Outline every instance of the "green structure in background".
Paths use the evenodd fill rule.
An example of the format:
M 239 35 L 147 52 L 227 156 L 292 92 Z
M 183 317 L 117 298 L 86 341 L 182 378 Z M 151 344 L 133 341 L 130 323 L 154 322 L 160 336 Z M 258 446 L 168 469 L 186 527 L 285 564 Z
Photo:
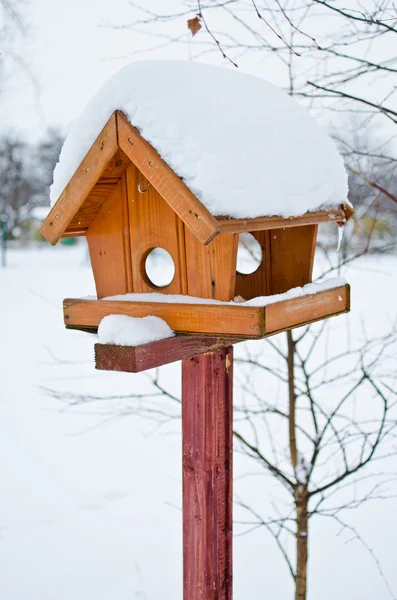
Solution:
M 3 215 L 1 218 L 1 265 L 2 267 L 6 267 L 6 251 L 7 243 L 8 225 L 8 221 L 7 216 Z

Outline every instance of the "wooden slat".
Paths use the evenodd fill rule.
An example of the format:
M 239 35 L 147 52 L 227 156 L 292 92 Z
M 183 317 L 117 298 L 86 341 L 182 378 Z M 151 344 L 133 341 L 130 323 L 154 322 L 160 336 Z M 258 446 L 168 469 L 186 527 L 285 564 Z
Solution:
M 81 207 L 75 215 L 67 228 L 68 232 L 76 228 L 89 227 L 93 222 L 100 209 L 120 180 L 129 164 L 131 164 L 127 156 L 118 148 L 115 154 L 106 167 L 102 175 L 89 194 Z
M 283 293 L 295 287 L 301 287 L 311 282 L 317 234 L 318 225 L 305 225 L 305 226 L 289 228 L 285 229 L 271 230 L 269 235 L 271 257 L 270 278 L 270 286 L 268 290 L 268 294 L 278 294 Z
M 74 216 L 83 204 L 117 150 L 118 150 L 117 142 L 116 119 L 114 114 L 113 114 L 86 155 L 50 212 L 40 230 L 43 236 L 52 244 L 56 244 L 71 222 Z
M 344 313 L 350 311 L 350 286 L 346 284 L 347 285 L 317 293 L 269 305 L 266 307 L 265 322 L 266 335 L 272 335 L 281 331 L 315 322 L 326 318 Z
M 82 229 L 78 228 L 77 229 L 67 230 L 63 233 L 61 237 L 62 239 L 76 237 L 81 237 L 86 235 L 87 230 L 86 228 Z
M 127 195 L 124 175 L 118 182 L 113 191 L 102 207 L 86 234 L 98 298 L 118 294 L 124 294 L 133 291 L 131 283 L 132 277 L 130 272 L 131 262 L 126 257 L 130 255 L 129 232 L 127 209 Z
M 285 300 L 262 307 L 251 307 L 235 305 L 213 305 L 140 302 L 70 299 L 64 299 L 64 318 L 66 327 L 92 330 L 97 328 L 103 317 L 112 314 L 122 314 L 134 317 L 154 315 L 164 319 L 175 332 L 182 333 L 199 334 L 217 336 L 238 336 L 249 339 L 259 339 L 287 329 L 304 325 L 326 318 L 346 312 L 350 309 L 350 287 L 346 285 L 340 287 L 296 298 Z
M 232 399 L 233 377 L 233 348 L 231 347 L 182 361 L 182 440 L 183 462 L 183 554 L 184 558 L 183 579 L 183 599 L 188 600 L 232 600 L 232 469 L 233 447 L 233 412 Z
M 273 229 L 285 228 L 329 222 L 345 223 L 351 215 L 347 217 L 344 208 L 325 211 L 319 211 L 302 215 L 298 217 L 284 218 L 276 216 L 272 217 L 261 217 L 249 219 L 233 219 L 225 217 L 217 217 L 221 233 L 231 233 L 259 231 Z
M 177 336 L 133 347 L 95 343 L 95 357 L 96 369 L 135 373 L 140 372 L 201 354 L 209 352 L 229 346 L 243 340 L 234 338 L 219 338 L 196 336 Z
M 120 147 L 141 172 L 151 183 L 187 226 L 203 244 L 209 243 L 219 232 L 219 226 L 217 221 L 159 155 L 150 144 L 143 139 L 137 129 L 133 127 L 121 112 L 117 111 L 118 142 Z
M 256 271 L 250 274 L 236 273 L 236 280 L 235 295 L 243 297 L 246 300 L 264 295 L 271 295 L 271 258 L 270 243 L 271 231 L 255 231 L 250 232 L 260 245 L 262 252 L 262 260 Z
M 226 234 L 218 236 L 207 245 L 203 245 L 191 231 L 185 229 L 187 272 L 187 291 L 188 295 L 227 301 L 233 300 L 235 293 L 236 265 L 238 238 L 238 234 Z
M 107 183 L 103 183 L 101 179 L 96 184 L 93 189 L 87 197 L 82 206 L 73 217 L 66 229 L 67 232 L 80 228 L 88 228 L 93 222 L 96 216 L 107 199 L 111 194 L 118 181 Z
M 150 315 L 154 315 L 164 319 L 175 332 L 182 333 L 201 333 L 216 336 L 230 335 L 241 336 L 248 338 L 257 338 L 264 335 L 264 309 L 260 307 L 251 307 L 191 304 L 183 304 L 121 301 L 64 299 L 64 318 L 66 327 L 96 328 L 105 316 L 113 314 L 121 314 L 134 317 L 142 317 Z
M 133 272 L 133 288 L 135 292 L 140 293 L 158 291 L 171 294 L 187 294 L 185 254 L 185 245 L 183 223 L 168 204 L 152 186 L 143 194 L 138 191 L 138 185 L 143 177 L 135 166 L 131 164 L 126 171 L 129 215 L 129 222 L 131 241 L 131 260 L 134 267 Z M 175 270 L 174 278 L 169 285 L 159 288 L 151 282 L 146 273 L 145 266 L 145 260 L 148 253 L 155 247 L 160 247 L 168 252 L 173 259 Z

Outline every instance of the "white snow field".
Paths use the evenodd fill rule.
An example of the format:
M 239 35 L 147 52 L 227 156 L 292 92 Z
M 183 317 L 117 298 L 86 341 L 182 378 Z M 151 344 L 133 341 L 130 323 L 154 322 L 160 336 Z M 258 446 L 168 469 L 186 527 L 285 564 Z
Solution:
M 152 392 L 147 375 L 95 372 L 93 365 L 93 336 L 63 329 L 62 298 L 95 294 L 83 244 L 77 246 L 9 251 L 7 269 L 0 269 L 0 479 L 0 599 L 8 600 L 182 600 L 181 563 L 181 464 L 179 418 L 161 427 L 130 413 L 146 401 L 117 399 L 121 394 Z M 316 520 L 311 526 L 309 589 L 311 599 L 388 600 L 390 596 L 369 555 L 357 542 L 345 543 L 350 536 L 336 537 L 337 529 L 326 521 Z M 365 325 L 369 337 L 387 327 L 395 316 L 395 289 L 396 257 L 368 258 L 357 267 L 341 274 L 352 283 L 352 314 L 334 319 L 330 344 L 343 349 Z M 290 579 L 275 543 L 263 529 L 234 539 L 235 600 L 285 600 L 293 596 Z M 349 515 L 377 555 L 392 588 L 397 593 L 394 541 L 397 535 L 395 501 L 372 503 Z M 248 498 L 275 500 L 277 484 L 267 477 L 240 477 L 254 468 L 235 454 L 235 493 Z M 45 394 L 41 387 L 88 394 L 112 395 L 115 399 L 102 404 L 87 401 L 83 407 L 68 408 L 64 401 Z M 160 383 L 179 395 L 180 367 L 177 363 L 160 369 Z M 236 365 L 236 382 L 242 372 Z
M 298 216 L 308 211 L 337 206 L 347 200 L 347 176 L 342 159 L 325 129 L 317 123 L 301 105 L 280 89 L 257 77 L 209 65 L 184 61 L 153 60 L 135 62 L 123 68 L 105 83 L 72 126 L 55 169 L 51 195 L 52 204 L 56 201 L 114 110 L 122 110 L 132 123 L 212 214 L 242 218 L 272 215 Z

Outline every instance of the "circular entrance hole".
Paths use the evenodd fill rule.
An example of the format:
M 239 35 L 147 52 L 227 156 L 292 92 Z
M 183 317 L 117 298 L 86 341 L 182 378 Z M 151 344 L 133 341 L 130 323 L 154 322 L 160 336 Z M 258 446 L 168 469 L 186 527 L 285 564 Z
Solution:
M 174 262 L 170 254 L 162 248 L 157 247 L 151 250 L 146 257 L 145 262 L 145 273 L 150 283 L 157 287 L 167 287 L 172 281 L 175 274 L 175 267 Z
M 239 236 L 239 240 L 237 256 L 237 272 L 246 275 L 254 273 L 259 267 L 262 261 L 263 257 L 261 245 L 259 243 L 251 233 L 241 233 Z

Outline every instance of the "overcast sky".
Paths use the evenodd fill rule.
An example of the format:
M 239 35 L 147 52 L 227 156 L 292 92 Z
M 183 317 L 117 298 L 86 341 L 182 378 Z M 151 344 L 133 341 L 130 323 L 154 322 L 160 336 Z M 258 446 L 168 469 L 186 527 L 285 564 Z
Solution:
M 185 60 L 193 58 L 197 48 L 196 40 L 192 40 L 190 32 L 186 29 L 185 43 L 176 46 L 147 51 L 148 47 L 158 44 L 155 39 L 130 30 L 116 30 L 109 25 L 131 22 L 136 15 L 126 0 L 27 0 L 24 15 L 29 26 L 29 32 L 19 51 L 37 82 L 37 89 L 32 84 L 29 76 L 21 69 L 14 66 L 13 74 L 2 93 L 2 101 L 0 105 L 0 117 L 5 127 L 21 129 L 33 138 L 50 125 L 61 126 L 66 130 L 70 121 L 78 116 L 88 101 L 106 79 L 127 63 L 133 60 L 156 58 L 175 58 Z M 266 73 L 257 54 L 239 59 L 239 69 L 264 76 L 275 83 L 281 83 L 279 69 L 266 63 Z M 212 55 L 206 55 L 203 61 L 229 66 L 216 50 Z M 164 0 L 151 0 L 150 7 L 164 10 Z M 175 34 L 180 35 L 184 22 L 175 25 Z M 177 0 L 169 0 L 166 5 L 172 8 Z

